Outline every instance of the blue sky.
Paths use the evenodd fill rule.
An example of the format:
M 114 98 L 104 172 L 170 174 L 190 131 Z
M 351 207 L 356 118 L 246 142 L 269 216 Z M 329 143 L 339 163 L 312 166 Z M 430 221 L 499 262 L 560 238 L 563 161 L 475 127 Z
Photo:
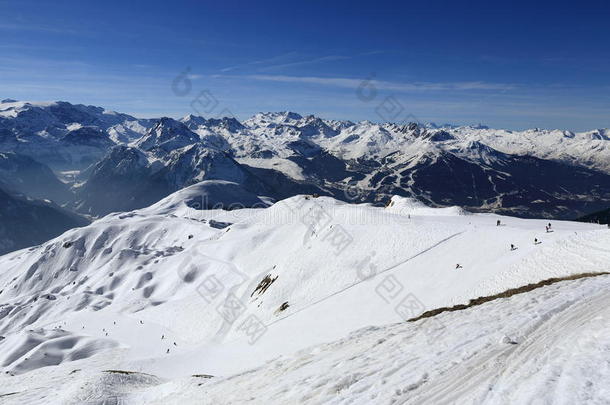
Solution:
M 380 121 L 384 118 L 483 125 L 513 129 L 536 127 L 583 130 L 610 126 L 610 6 L 602 2 L 505 2 L 422 2 L 354 1 L 260 2 L 154 1 L 112 2 L 0 0 L 0 97 L 27 100 L 59 100 L 96 105 L 140 116 L 181 116 L 198 111 L 207 117 L 230 113 L 243 119 L 257 112 L 288 110 L 319 115 L 326 118 Z M 187 78 L 191 89 L 183 87 Z

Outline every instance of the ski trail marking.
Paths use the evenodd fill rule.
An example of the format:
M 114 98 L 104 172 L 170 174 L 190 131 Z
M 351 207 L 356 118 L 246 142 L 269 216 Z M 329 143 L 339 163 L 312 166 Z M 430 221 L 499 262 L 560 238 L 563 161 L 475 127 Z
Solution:
M 292 316 L 309 308 L 344 292 L 362 283 L 373 279 L 380 275 L 396 268 L 426 253 L 453 238 L 465 233 L 465 230 L 449 236 L 439 241 L 433 245 L 400 262 L 385 269 L 366 279 L 358 281 L 310 304 L 293 312 L 275 320 L 265 325 L 268 327 L 274 324 Z

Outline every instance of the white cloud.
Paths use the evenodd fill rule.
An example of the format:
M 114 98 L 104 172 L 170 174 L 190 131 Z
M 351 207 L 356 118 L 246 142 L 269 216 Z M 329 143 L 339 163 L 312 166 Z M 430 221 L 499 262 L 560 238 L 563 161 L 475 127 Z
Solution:
M 350 59 L 350 57 L 339 55 L 330 55 L 322 57 L 306 60 L 304 60 L 287 63 L 269 66 L 259 69 L 262 71 L 266 71 L 275 70 L 293 67 L 329 62 Z
M 385 81 L 381 81 L 372 79 L 370 83 L 378 89 L 402 92 L 425 91 L 435 91 L 458 90 L 462 91 L 477 90 L 511 90 L 517 86 L 510 84 L 494 83 L 490 83 L 478 81 L 468 82 L 450 82 L 440 83 L 418 82 L 406 83 Z M 273 75 L 248 75 L 246 76 L 241 76 L 252 80 L 294 83 L 305 83 L 329 86 L 355 89 L 365 84 L 366 79 L 340 78 L 311 77 L 297 76 Z

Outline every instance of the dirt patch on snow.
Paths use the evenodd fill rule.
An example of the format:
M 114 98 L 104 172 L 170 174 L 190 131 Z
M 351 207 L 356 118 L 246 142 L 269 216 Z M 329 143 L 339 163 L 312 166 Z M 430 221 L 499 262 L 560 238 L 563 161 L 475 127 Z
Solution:
M 265 292 L 278 277 L 279 276 L 272 277 L 270 273 L 264 277 L 251 294 L 251 298 L 252 297 L 256 294 L 260 296 L 261 295 Z
M 429 318 L 445 312 L 450 312 L 463 310 L 489 302 L 497 299 L 510 297 L 514 295 L 525 293 L 542 287 L 554 284 L 558 282 L 594 277 L 605 275 L 610 275 L 610 272 L 601 272 L 597 273 L 582 273 L 564 277 L 551 278 L 535 283 L 507 290 L 498 294 L 471 299 L 468 304 L 461 304 L 450 307 L 443 307 L 427 311 L 417 317 L 406 320 L 409 322 L 414 322 L 425 318 Z

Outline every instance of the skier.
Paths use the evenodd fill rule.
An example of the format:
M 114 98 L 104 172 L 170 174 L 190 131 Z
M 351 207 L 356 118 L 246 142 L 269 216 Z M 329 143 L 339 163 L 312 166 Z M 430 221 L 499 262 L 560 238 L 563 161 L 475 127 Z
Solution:
M 497 226 L 500 226 L 501 224 L 501 220 L 497 220 Z
M 536 245 L 540 243 L 536 237 L 534 240 L 534 244 Z
M 512 251 L 516 250 L 516 246 L 513 244 L 511 244 L 511 251 Z
M 462 268 L 464 268 L 459 264 L 460 263 L 456 264 L 456 270 Z

